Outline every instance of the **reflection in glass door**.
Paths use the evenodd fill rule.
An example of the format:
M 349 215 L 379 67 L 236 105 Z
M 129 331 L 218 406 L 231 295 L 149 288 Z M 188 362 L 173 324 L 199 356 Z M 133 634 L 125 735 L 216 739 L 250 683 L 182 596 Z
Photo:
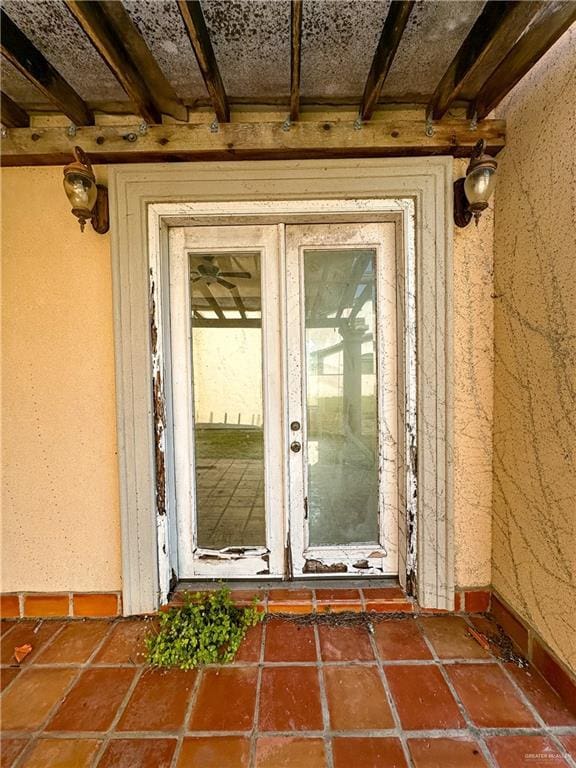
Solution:
M 204 549 L 222 550 L 231 547 L 266 545 L 266 529 L 264 507 L 264 448 L 262 374 L 262 313 L 260 253 L 192 253 L 189 257 L 191 323 L 192 381 L 194 385 L 194 427 L 195 482 L 198 546 Z
M 303 250 L 304 284 L 304 305 L 307 447 L 307 504 L 309 519 L 309 542 L 311 546 L 344 545 L 378 541 L 378 458 L 375 317 L 375 250 Z
M 396 309 L 395 228 L 393 223 L 383 224 L 287 226 L 287 262 L 289 307 L 288 338 L 290 422 L 302 422 L 298 437 L 303 451 L 292 451 L 290 465 L 292 554 L 296 573 L 397 574 L 396 403 Z

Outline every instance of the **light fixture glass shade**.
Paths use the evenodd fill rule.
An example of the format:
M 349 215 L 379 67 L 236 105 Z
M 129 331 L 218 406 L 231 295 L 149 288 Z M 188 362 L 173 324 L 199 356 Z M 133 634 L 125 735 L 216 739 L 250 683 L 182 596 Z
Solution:
M 475 206 L 485 206 L 494 190 L 495 182 L 495 168 L 487 165 L 480 165 L 470 171 L 466 177 L 464 185 L 465 194 L 471 208 Z
M 93 180 L 85 173 L 81 171 L 68 171 L 64 177 L 64 188 L 73 210 L 78 210 L 85 211 L 88 215 L 94 207 L 97 197 L 97 187 Z

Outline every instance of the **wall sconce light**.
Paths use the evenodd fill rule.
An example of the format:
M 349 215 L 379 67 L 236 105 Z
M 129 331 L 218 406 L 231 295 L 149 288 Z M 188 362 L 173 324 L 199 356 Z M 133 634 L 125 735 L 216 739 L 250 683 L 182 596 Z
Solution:
M 488 205 L 488 201 L 494 190 L 497 161 L 485 153 L 486 143 L 484 139 L 480 139 L 476 144 L 472 154 L 465 178 L 461 178 L 454 182 L 454 220 L 456 225 L 462 228 L 468 226 L 473 216 L 477 225 L 482 212 Z
M 100 234 L 106 233 L 109 228 L 108 193 L 107 187 L 97 184 L 91 164 L 86 154 L 80 147 L 76 146 L 73 151 L 75 161 L 64 167 L 64 189 L 72 207 L 72 213 L 79 219 L 81 231 L 84 231 L 86 221 L 90 220 L 95 231 Z

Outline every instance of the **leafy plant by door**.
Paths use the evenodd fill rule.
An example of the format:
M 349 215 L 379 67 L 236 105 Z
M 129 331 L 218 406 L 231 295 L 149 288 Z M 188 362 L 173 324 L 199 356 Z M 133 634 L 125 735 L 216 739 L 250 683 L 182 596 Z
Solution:
M 151 665 L 159 667 L 177 667 L 183 669 L 191 669 L 204 664 L 217 663 L 221 664 L 232 662 L 239 647 L 249 628 L 261 621 L 264 615 L 256 606 L 242 607 L 234 605 L 229 588 L 221 588 L 220 590 L 208 593 L 185 594 L 184 606 L 171 608 L 160 616 L 160 625 L 158 633 L 147 637 L 148 660 Z

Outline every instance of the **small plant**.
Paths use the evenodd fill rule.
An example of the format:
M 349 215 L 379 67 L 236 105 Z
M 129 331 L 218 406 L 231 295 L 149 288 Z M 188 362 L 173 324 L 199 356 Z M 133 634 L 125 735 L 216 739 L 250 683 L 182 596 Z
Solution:
M 257 597 L 252 607 L 240 607 L 233 604 L 229 588 L 222 588 L 217 591 L 208 593 L 185 594 L 184 606 L 172 608 L 161 614 L 159 632 L 147 638 L 148 660 L 151 665 L 159 667 L 177 667 L 183 669 L 191 669 L 203 664 L 216 663 L 227 663 L 232 661 L 248 629 L 262 620 L 264 614 L 256 608 Z

